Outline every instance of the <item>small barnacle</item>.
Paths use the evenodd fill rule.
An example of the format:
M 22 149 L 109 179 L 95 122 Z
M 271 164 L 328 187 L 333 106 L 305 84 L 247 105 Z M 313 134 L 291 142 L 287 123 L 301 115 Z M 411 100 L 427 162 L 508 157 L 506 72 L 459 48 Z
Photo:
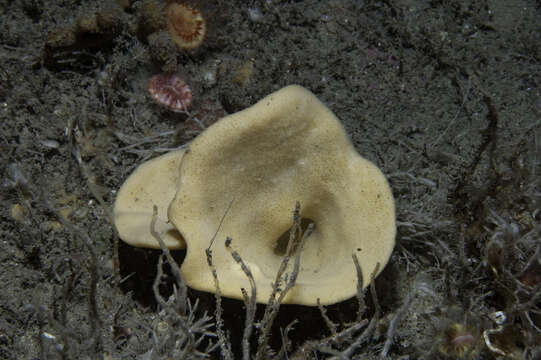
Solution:
M 66 27 L 64 28 L 58 28 L 53 30 L 48 34 L 45 42 L 45 46 L 47 49 L 51 49 L 66 48 L 74 45 L 77 41 L 77 33 L 75 27 Z
M 541 256 L 538 258 L 533 258 L 518 277 L 518 280 L 525 286 L 529 287 L 534 288 L 540 284 L 541 284 Z
M 95 13 L 91 13 L 89 14 L 85 14 L 78 18 L 77 21 L 76 30 L 77 28 L 78 33 L 93 34 L 97 34 L 101 31 L 99 31 L 99 26 L 97 21 L 97 17 Z
M 246 62 L 239 67 L 236 71 L 233 78 L 233 82 L 237 83 L 243 86 L 247 86 L 253 78 L 254 72 L 255 74 L 254 65 L 254 60 L 251 59 Z
M 141 41 L 146 42 L 149 35 L 153 34 L 165 29 L 166 25 L 165 16 L 164 17 L 165 11 L 164 6 L 161 2 L 153 0 L 145 1 L 137 8 L 137 15 L 136 30 L 137 36 Z
M 148 90 L 152 98 L 159 104 L 175 112 L 186 112 L 192 101 L 192 95 L 191 90 L 187 84 L 178 76 L 173 74 L 158 74 L 151 78 L 148 85 Z
M 474 328 L 461 323 L 454 323 L 443 329 L 443 337 L 438 348 L 439 352 L 443 355 L 452 358 L 461 358 L 470 353 L 476 350 L 480 333 Z
M 207 31 L 206 22 L 200 10 L 181 1 L 173 1 L 166 6 L 166 15 L 167 27 L 170 35 L 179 49 L 184 50 L 194 49 L 200 46 L 203 42 Z

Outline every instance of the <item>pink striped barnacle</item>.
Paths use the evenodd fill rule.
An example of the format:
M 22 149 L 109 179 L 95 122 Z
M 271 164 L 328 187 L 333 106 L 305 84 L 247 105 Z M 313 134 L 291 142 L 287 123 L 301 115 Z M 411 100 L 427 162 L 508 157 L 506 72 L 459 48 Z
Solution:
M 148 91 L 155 102 L 162 106 L 167 108 L 172 111 L 177 112 L 186 112 L 192 101 L 192 95 L 191 90 L 187 84 L 178 76 L 174 74 L 158 74 L 151 78 L 148 84 Z

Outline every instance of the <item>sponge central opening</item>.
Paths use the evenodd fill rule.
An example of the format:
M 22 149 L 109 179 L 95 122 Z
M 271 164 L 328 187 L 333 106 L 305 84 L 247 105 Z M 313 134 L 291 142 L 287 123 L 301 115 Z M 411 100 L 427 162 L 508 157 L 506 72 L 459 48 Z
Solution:
M 289 244 L 291 235 L 290 234 L 292 230 L 293 224 L 276 240 L 273 250 L 274 254 L 278 256 L 282 256 L 286 255 L 287 249 Z M 303 235 L 310 224 L 314 224 L 314 229 L 316 225 L 312 219 L 308 218 L 301 218 L 300 223 L 300 231 L 296 234 L 291 241 L 293 241 L 292 248 L 292 253 L 296 253 L 296 247 L 299 245 Z

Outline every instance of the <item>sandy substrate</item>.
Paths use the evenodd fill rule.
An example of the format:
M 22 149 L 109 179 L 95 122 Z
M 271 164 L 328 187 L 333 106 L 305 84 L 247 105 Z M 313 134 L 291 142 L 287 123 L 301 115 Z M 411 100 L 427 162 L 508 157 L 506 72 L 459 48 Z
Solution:
M 216 344 L 214 295 L 189 290 L 191 319 L 173 312 L 180 309 L 160 305 L 152 291 L 160 250 L 135 249 L 120 242 L 117 262 L 114 233 L 108 215 L 120 185 L 139 163 L 185 144 L 222 116 L 244 109 L 271 92 L 292 83 L 309 89 L 341 119 L 358 152 L 381 167 L 391 185 L 397 203 L 398 241 L 389 264 L 366 295 L 366 310 L 359 315 L 357 298 L 327 307 L 328 324 L 317 307 L 283 305 L 270 332 L 270 347 L 262 358 L 282 348 L 290 358 L 320 359 L 339 353 L 345 358 L 431 359 L 448 357 L 536 359 L 541 355 L 541 325 L 540 298 L 541 277 L 540 222 L 541 49 L 540 44 L 541 4 L 537 1 L 452 1 L 266 0 L 190 1 L 202 10 L 208 26 L 207 37 L 200 48 L 179 52 L 165 30 L 161 1 L 0 0 L 0 163 L 2 183 L 0 274 L 0 359 L 162 359 L 200 356 L 223 357 Z M 153 102 L 146 89 L 150 76 L 166 71 L 179 74 L 194 91 L 189 115 L 169 111 Z M 223 299 L 224 324 L 235 358 L 241 358 L 245 308 L 242 301 Z M 159 287 L 166 300 L 172 292 L 174 278 L 168 275 Z M 260 330 L 254 329 L 250 350 L 256 354 Z M 186 336 L 182 329 L 187 323 L 194 337 Z M 173 254 L 180 264 L 184 255 L 181 250 Z M 298 318 L 286 337 L 283 329 Z M 264 307 L 258 307 L 256 318 L 263 316 Z M 342 330 L 348 335 L 331 337 Z

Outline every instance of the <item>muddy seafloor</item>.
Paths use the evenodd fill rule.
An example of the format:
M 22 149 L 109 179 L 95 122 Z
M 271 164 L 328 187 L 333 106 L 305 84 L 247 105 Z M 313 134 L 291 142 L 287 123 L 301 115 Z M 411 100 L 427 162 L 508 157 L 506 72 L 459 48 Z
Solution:
M 120 285 L 115 282 L 114 234 L 107 213 L 123 180 L 143 161 L 187 143 L 202 130 L 196 119 L 208 126 L 221 117 L 254 104 L 260 98 L 290 83 L 307 87 L 342 120 L 358 152 L 378 165 L 388 177 L 396 200 L 398 240 L 390 262 L 365 297 L 367 306 L 359 316 L 357 299 L 328 306 L 326 323 L 318 308 L 283 305 L 271 330 L 269 348 L 259 354 L 263 359 L 283 349 L 282 358 L 389 358 L 393 359 L 474 358 L 540 359 L 541 353 L 539 182 L 541 119 L 541 4 L 537 1 L 282 1 L 278 0 L 191 2 L 205 12 L 209 33 L 201 48 L 178 52 L 163 31 L 158 1 L 80 1 L 0 0 L 0 117 L 2 190 L 0 273 L 0 359 L 164 359 L 207 355 L 217 359 L 228 352 L 210 348 L 218 342 L 213 318 L 207 319 L 207 327 L 189 322 L 194 339 L 203 339 L 194 345 L 181 329 L 185 319 L 158 307 L 152 288 L 160 252 L 119 244 Z M 179 73 L 194 90 L 190 116 L 167 111 L 152 101 L 146 89 L 150 76 L 165 71 Z M 241 301 L 223 299 L 224 329 L 235 358 L 241 357 L 245 307 Z M 199 302 L 192 321 L 215 314 L 214 296 L 189 290 L 190 303 Z M 170 275 L 160 286 L 166 300 L 174 282 Z M 256 355 L 260 330 L 255 328 L 249 351 Z M 295 317 L 299 321 L 286 331 L 286 327 Z M 182 262 L 182 251 L 173 255 Z M 265 308 L 257 307 L 258 319 Z

